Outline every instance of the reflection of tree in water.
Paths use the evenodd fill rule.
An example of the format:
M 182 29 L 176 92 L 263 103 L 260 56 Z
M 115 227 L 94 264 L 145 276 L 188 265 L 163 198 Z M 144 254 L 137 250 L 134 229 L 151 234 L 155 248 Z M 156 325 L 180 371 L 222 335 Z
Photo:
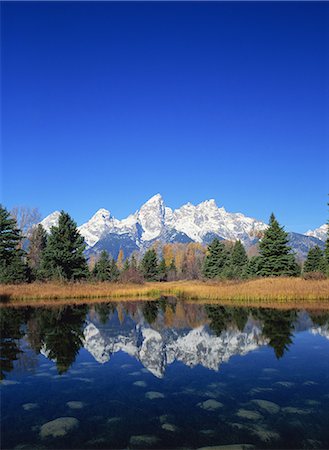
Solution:
M 278 359 L 281 358 L 288 349 L 290 344 L 292 343 L 292 339 L 294 323 L 297 318 L 297 310 L 291 310 L 285 311 L 281 310 L 269 309 L 258 309 L 253 310 L 253 316 L 261 321 L 263 325 L 262 332 L 263 336 L 269 339 L 269 344 L 274 350 L 275 354 Z
M 156 320 L 158 313 L 159 306 L 159 301 L 147 301 L 143 307 L 143 315 L 146 320 L 149 324 L 151 324 Z
M 57 368 L 59 374 L 66 372 L 75 360 L 78 353 L 83 344 L 83 327 L 87 311 L 87 306 L 82 306 L 76 307 L 68 306 L 57 309 L 43 309 L 36 312 L 40 340 L 44 349 L 47 353 L 48 358 L 55 360 Z M 34 344 L 30 342 L 31 346 Z
M 100 322 L 104 325 L 110 319 L 110 315 L 113 314 L 116 308 L 114 304 L 109 302 L 110 303 L 100 303 L 95 305 L 95 310 L 98 315 Z
M 268 309 L 255 309 L 235 307 L 228 307 L 211 305 L 207 305 L 205 309 L 210 321 L 209 326 L 217 336 L 230 327 L 235 327 L 242 332 L 244 329 L 250 314 L 262 323 L 262 335 L 269 339 L 269 344 L 274 350 L 277 358 L 281 358 L 292 342 L 293 329 L 294 323 L 297 317 L 297 313 L 295 310 L 287 311 Z
M 5 378 L 5 372 L 9 372 L 13 370 L 13 362 L 17 360 L 22 352 L 19 347 L 19 341 L 24 335 L 22 328 L 26 321 L 26 309 L 2 308 L 0 312 L 0 352 L 1 356 L 0 363 L 0 378 L 1 380 Z
M 248 319 L 249 311 L 247 308 L 225 307 L 226 306 L 205 305 L 205 310 L 210 321 L 209 327 L 213 330 L 216 335 L 218 336 L 224 331 L 233 326 L 237 328 L 241 331 L 243 331 Z
M 329 326 L 329 314 L 326 310 L 325 312 L 309 312 L 309 315 L 314 325 L 321 326 L 319 327 L 325 326 Z

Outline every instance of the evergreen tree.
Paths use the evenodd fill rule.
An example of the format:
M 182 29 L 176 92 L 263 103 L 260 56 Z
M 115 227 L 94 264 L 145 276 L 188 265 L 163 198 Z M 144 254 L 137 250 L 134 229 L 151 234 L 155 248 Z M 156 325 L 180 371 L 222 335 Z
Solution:
M 52 227 L 48 238 L 47 245 L 43 253 L 41 268 L 43 274 L 46 278 L 62 280 L 75 280 L 85 278 L 88 274 L 88 269 L 85 257 L 83 253 L 85 246 L 84 240 L 78 231 L 76 224 L 68 214 L 62 211 L 58 221 L 58 225 Z
M 167 281 L 167 269 L 165 259 L 162 258 L 158 267 L 158 280 L 161 281 Z
M 95 266 L 93 270 L 93 276 L 99 281 L 117 281 L 119 277 L 120 273 L 117 267 L 116 263 L 114 259 L 109 257 L 108 251 L 104 250 L 101 253 L 100 257 Z
M 157 279 L 158 271 L 158 261 L 156 251 L 152 248 L 145 252 L 144 256 L 141 262 L 141 270 L 144 277 L 147 281 L 154 281 Z
M 255 256 L 251 257 L 248 263 L 246 270 L 247 276 L 252 278 L 260 275 L 262 267 L 262 257 L 258 255 L 259 256 Z
M 105 250 L 103 250 L 100 255 L 99 260 L 96 262 L 94 267 L 92 273 L 96 280 L 101 281 L 108 281 L 109 275 L 110 264 L 110 260 L 108 252 Z
M 329 276 L 329 222 L 328 220 L 327 227 L 327 236 L 324 253 L 325 267 L 327 276 Z
M 22 240 L 22 236 L 20 231 L 17 227 L 16 221 L 10 217 L 10 213 L 0 204 L 0 283 L 13 283 L 26 281 L 27 275 L 27 267 L 23 259 L 25 253 L 20 247 L 19 249 Z
M 224 269 L 227 267 L 229 260 L 229 255 L 227 250 L 224 245 L 219 239 L 215 238 L 212 242 L 207 249 L 207 254 L 204 261 L 203 270 L 203 275 L 207 278 L 213 278 L 220 277 L 223 273 Z
M 109 281 L 117 281 L 120 275 L 120 272 L 117 266 L 116 262 L 113 257 L 110 262 L 109 275 Z
M 33 278 L 39 278 L 39 274 L 40 266 L 42 258 L 43 251 L 45 250 L 47 242 L 47 234 L 41 223 L 33 228 L 30 235 L 28 253 L 27 258 L 30 269 L 31 269 Z
M 225 273 L 226 273 L 228 278 L 237 279 L 242 278 L 246 276 L 246 271 L 248 263 L 248 259 L 247 254 L 243 245 L 239 239 L 234 245 L 230 257 L 228 269 Z
M 261 262 L 260 275 L 265 276 L 297 276 L 300 271 L 299 267 L 296 262 L 294 256 L 291 252 L 291 249 L 288 245 L 288 233 L 285 232 L 283 227 L 281 227 L 273 214 L 272 214 L 269 222 L 269 226 L 265 232 L 263 238 L 260 242 L 260 254 L 262 259 Z
M 323 253 L 319 246 L 316 245 L 316 246 L 310 249 L 308 253 L 307 258 L 304 265 L 304 271 L 305 273 L 312 272 L 325 272 L 325 261 L 323 255 Z

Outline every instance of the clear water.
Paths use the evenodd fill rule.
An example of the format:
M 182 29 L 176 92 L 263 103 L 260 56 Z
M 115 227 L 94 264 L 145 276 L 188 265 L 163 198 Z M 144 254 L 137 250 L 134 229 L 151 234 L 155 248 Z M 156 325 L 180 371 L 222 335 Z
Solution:
M 234 445 L 234 449 L 250 448 L 294 449 L 329 448 L 329 312 L 225 307 L 184 303 L 170 298 L 153 302 L 132 302 L 41 308 L 17 308 L 5 307 L 1 309 L 1 449 L 30 449 L 193 448 Z

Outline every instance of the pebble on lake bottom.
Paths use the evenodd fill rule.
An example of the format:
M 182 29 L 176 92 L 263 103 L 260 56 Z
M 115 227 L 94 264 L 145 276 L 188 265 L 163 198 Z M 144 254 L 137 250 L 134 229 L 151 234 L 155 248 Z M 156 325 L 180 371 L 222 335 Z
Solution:
M 26 403 L 22 405 L 22 407 L 25 411 L 29 411 L 37 408 L 40 406 L 36 403 Z
M 145 395 L 146 398 L 151 400 L 156 399 L 161 399 L 165 397 L 161 392 L 153 391 L 147 391 Z
M 39 434 L 41 438 L 53 437 L 62 437 L 71 431 L 79 426 L 79 422 L 76 418 L 70 417 L 62 417 L 48 422 L 41 426 Z
M 153 435 L 134 435 L 130 437 L 129 444 L 132 446 L 136 446 L 138 447 L 143 446 L 150 447 L 156 444 L 159 440 L 159 438 Z
M 82 409 L 84 407 L 84 403 L 79 401 L 70 401 L 65 404 L 71 409 Z
M 209 399 L 203 402 L 199 403 L 196 405 L 203 409 L 206 410 L 210 411 L 214 411 L 224 406 L 223 404 L 213 399 Z

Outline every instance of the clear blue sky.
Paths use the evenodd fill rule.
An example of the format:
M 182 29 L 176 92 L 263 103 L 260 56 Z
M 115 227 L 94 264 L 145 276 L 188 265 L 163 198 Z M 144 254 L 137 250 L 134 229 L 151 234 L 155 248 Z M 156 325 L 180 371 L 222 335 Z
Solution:
M 329 58 L 329 3 L 278 2 L 164 3 L 11 2 L 2 4 L 2 202 L 9 208 L 18 205 L 37 206 L 44 216 L 56 209 L 66 209 L 80 225 L 100 207 L 108 208 L 119 219 L 135 210 L 153 194 L 160 192 L 169 206 L 178 207 L 188 201 L 196 203 L 212 197 L 229 211 L 238 211 L 265 221 L 273 211 L 288 230 L 301 231 L 319 226 L 327 220 L 329 183 L 329 112 Z

